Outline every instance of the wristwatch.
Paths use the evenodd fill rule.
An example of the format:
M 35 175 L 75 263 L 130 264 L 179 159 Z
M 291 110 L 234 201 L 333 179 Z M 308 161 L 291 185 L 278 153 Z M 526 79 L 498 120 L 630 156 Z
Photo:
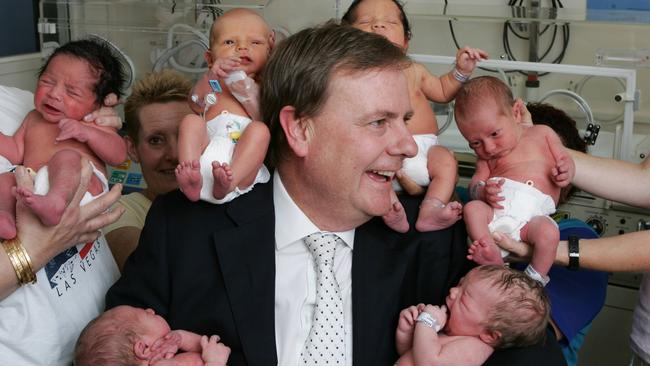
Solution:
M 568 269 L 575 270 L 579 269 L 579 238 L 573 234 L 568 237 L 568 252 L 569 260 Z
M 437 320 L 432 315 L 424 311 L 420 313 L 416 319 L 417 322 L 420 322 L 429 327 L 433 329 L 437 332 L 439 332 L 441 328 Z

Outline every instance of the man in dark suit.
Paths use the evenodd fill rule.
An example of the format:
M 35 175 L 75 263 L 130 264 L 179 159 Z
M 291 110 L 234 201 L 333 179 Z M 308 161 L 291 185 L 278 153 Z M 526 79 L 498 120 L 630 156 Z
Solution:
M 418 302 L 442 304 L 447 292 L 467 270 L 465 229 L 462 223 L 438 232 L 400 234 L 389 230 L 378 217 L 390 210 L 391 180 L 404 158 L 415 155 L 417 149 L 405 125 L 412 114 L 403 69 L 410 64 L 407 57 L 383 37 L 342 26 L 329 24 L 301 31 L 281 43 L 270 58 L 263 77 L 261 104 L 264 120 L 269 124 L 272 137 L 268 162 L 275 170 L 272 182 L 257 187 L 227 204 L 190 203 L 178 190 L 156 200 L 151 209 L 138 247 L 126 264 L 122 277 L 107 294 L 107 307 L 125 304 L 152 308 L 169 321 L 170 326 L 205 334 L 217 334 L 232 350 L 228 365 L 320 365 L 322 360 L 343 365 L 392 365 L 397 358 L 394 341 L 399 310 Z M 332 259 L 322 261 L 308 240 L 315 235 L 332 238 Z M 534 361 L 548 366 L 561 359 L 558 347 L 552 348 Z M 408 197 L 402 202 L 411 223 L 417 214 L 418 201 Z M 506 357 L 501 364 L 514 364 Z

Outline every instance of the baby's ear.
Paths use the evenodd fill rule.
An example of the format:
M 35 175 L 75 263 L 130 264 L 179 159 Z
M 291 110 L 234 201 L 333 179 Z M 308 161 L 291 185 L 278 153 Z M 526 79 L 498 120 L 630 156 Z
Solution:
M 150 347 L 141 339 L 138 339 L 134 344 L 134 353 L 136 357 L 137 358 L 141 360 L 148 360 L 151 355 Z
M 479 339 L 480 339 L 485 343 L 491 346 L 497 344 L 501 337 L 501 333 L 498 331 L 490 331 L 486 330 L 480 334 L 479 335 Z

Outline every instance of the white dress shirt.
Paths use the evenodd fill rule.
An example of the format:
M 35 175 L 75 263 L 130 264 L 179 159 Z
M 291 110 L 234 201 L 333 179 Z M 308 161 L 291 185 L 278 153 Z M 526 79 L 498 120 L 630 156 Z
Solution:
M 289 195 L 282 183 L 278 171 L 274 175 L 273 195 L 275 215 L 276 266 L 275 287 L 275 329 L 278 364 L 282 366 L 296 366 L 311 328 L 316 297 L 316 282 L 315 263 L 303 240 L 304 236 L 321 231 L 300 209 Z M 345 244 L 339 243 L 336 248 L 334 263 L 335 276 L 340 288 L 343 302 L 345 322 L 345 342 L 346 366 L 352 366 L 352 311 L 351 276 L 352 254 L 355 229 L 344 232 L 335 232 Z

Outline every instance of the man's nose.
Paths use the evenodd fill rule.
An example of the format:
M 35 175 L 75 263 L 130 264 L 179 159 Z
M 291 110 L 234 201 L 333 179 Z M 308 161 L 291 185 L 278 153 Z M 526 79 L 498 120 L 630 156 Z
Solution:
M 389 153 L 392 155 L 400 155 L 406 157 L 413 157 L 418 153 L 418 148 L 410 132 L 406 126 L 406 124 L 400 123 L 396 125 L 396 130 L 393 132 L 397 135 L 395 137 L 395 141 L 389 148 Z

